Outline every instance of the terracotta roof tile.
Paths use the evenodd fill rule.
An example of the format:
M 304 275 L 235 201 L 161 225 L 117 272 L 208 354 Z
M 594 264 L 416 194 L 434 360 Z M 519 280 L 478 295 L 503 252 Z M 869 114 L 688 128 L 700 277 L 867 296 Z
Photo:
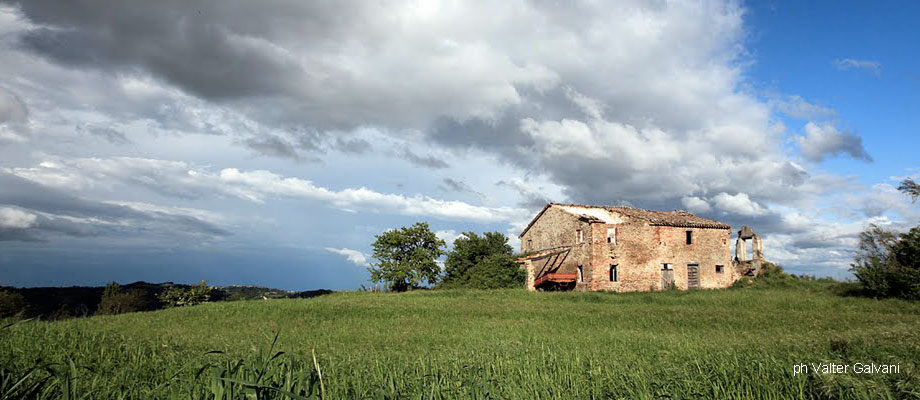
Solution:
M 653 226 L 668 226 L 694 228 L 731 229 L 730 225 L 717 221 L 697 216 L 686 211 L 680 210 L 676 210 L 669 212 L 661 212 L 622 206 L 600 206 L 580 204 L 564 203 L 548 203 L 531 221 L 520 234 L 519 237 L 523 236 L 547 209 L 555 205 L 564 206 L 590 208 L 599 208 L 618 213 L 633 218 L 643 219 Z M 578 216 L 587 219 L 597 220 L 596 216 L 580 215 Z
M 663 226 L 690 227 L 724 229 L 731 229 L 730 225 L 713 220 L 697 216 L 686 211 L 681 210 L 677 210 L 669 212 L 660 212 L 627 207 L 618 207 L 604 206 L 605 209 L 635 218 L 645 219 L 652 225 Z M 586 206 L 590 208 L 596 206 Z

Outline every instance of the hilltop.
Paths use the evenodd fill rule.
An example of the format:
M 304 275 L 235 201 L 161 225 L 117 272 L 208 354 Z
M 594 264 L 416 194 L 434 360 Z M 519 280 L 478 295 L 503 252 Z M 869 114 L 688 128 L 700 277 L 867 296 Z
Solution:
M 204 397 L 216 388 L 245 387 L 213 376 L 237 376 L 241 383 L 257 376 L 254 371 L 263 364 L 262 384 L 288 387 L 292 391 L 317 387 L 312 351 L 322 372 L 324 390 L 328 398 L 575 398 L 598 397 L 647 398 L 671 394 L 676 397 L 823 398 L 916 397 L 920 352 L 920 304 L 897 300 L 874 300 L 833 295 L 823 284 L 814 282 L 784 287 L 618 294 L 606 293 L 529 293 L 522 290 L 480 291 L 420 291 L 405 293 L 337 293 L 310 299 L 224 302 L 150 312 L 18 324 L 0 332 L 13 350 L 6 363 L 19 371 L 38 362 L 51 362 L 91 366 L 93 373 L 80 374 L 79 389 L 108 399 L 122 393 L 133 398 Z M 823 362 L 900 364 L 899 374 L 794 375 L 794 364 Z M 279 334 L 274 349 L 286 354 L 266 362 L 273 336 Z M 224 367 L 237 364 L 235 375 Z

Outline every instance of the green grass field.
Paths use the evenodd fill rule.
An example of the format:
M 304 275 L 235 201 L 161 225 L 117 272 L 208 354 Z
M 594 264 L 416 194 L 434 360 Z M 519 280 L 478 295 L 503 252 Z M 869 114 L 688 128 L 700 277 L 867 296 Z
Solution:
M 785 287 L 623 294 L 597 293 L 531 293 L 521 290 L 492 291 L 422 291 L 399 294 L 342 293 L 307 299 L 225 302 L 185 308 L 49 322 L 28 321 L 0 330 L 0 361 L 3 365 L 2 390 L 13 398 L 31 390 L 37 398 L 178 398 L 286 398 L 287 393 L 318 398 L 515 398 L 519 399 L 584 398 L 920 398 L 920 304 L 896 300 L 874 300 L 833 295 L 826 284 L 815 282 Z M 793 374 L 794 364 L 819 362 L 900 364 L 900 374 Z M 280 333 L 273 351 L 268 351 L 275 333 Z M 286 353 L 270 359 L 278 350 Z

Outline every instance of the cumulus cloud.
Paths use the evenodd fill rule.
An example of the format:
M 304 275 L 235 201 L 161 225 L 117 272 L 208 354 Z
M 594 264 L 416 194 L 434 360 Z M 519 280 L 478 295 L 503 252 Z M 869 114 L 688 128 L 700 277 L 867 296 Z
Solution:
M 530 23 L 540 18 L 541 11 L 528 4 L 518 3 L 480 5 L 458 4 L 440 10 L 407 2 L 383 5 L 357 1 L 345 1 L 330 5 L 295 3 L 252 4 L 244 1 L 220 5 L 205 1 L 180 2 L 167 7 L 141 1 L 64 4 L 41 0 L 16 3 L 24 16 L 36 25 L 22 37 L 20 46 L 62 64 L 113 71 L 142 70 L 200 97 L 220 102 L 259 97 L 262 104 L 244 110 L 277 122 L 298 125 L 305 121 L 318 128 L 344 128 L 369 122 L 414 127 L 433 114 L 457 118 L 492 117 L 504 107 L 521 102 L 518 87 L 542 87 L 555 82 L 556 74 L 539 64 L 524 60 L 500 46 L 491 45 L 489 39 L 509 35 L 525 25 L 505 26 L 516 16 L 526 16 Z M 94 11 L 107 6 L 107 13 Z
M 704 213 L 710 211 L 711 208 L 708 202 L 698 197 L 691 196 L 681 198 L 681 203 L 690 211 L 696 213 Z
M 854 183 L 800 166 L 787 154 L 788 135 L 774 113 L 817 122 L 837 116 L 833 110 L 789 93 L 765 101 L 749 93 L 743 5 L 736 1 L 672 2 L 508 2 L 435 4 L 397 1 L 384 4 L 363 1 L 254 3 L 236 0 L 218 3 L 195 0 L 175 3 L 29 0 L 0 5 L 0 45 L 3 49 L 2 75 L 11 77 L 0 91 L 0 140 L 32 146 L 26 126 L 40 124 L 46 141 L 30 148 L 42 162 L 34 163 L 18 153 L 3 154 L 5 172 L 55 190 L 54 201 L 33 195 L 13 201 L 5 187 L 0 193 L 11 207 L 37 216 L 28 230 L 51 229 L 83 236 L 117 229 L 122 220 L 135 225 L 147 223 L 180 231 L 207 228 L 185 228 L 182 221 L 222 228 L 218 221 L 182 208 L 132 202 L 152 194 L 168 197 L 171 203 L 192 202 L 219 208 L 214 199 L 259 203 L 279 198 L 312 201 L 342 210 L 482 223 L 509 223 L 512 242 L 536 209 L 549 200 L 628 205 L 664 210 L 684 207 L 700 213 L 717 213 L 728 222 L 750 224 L 777 244 L 777 258 L 811 261 L 795 244 L 808 229 L 799 212 L 786 209 L 812 205 L 828 193 Z M 510 188 L 520 202 L 516 207 L 488 207 L 425 195 L 398 195 L 368 188 L 364 182 L 348 181 L 335 188 L 316 183 L 276 163 L 306 160 L 333 151 L 355 156 L 378 148 L 354 133 L 364 129 L 395 137 L 391 143 L 413 142 L 413 149 L 383 154 L 451 174 L 457 157 L 473 153 L 494 159 L 494 167 L 521 176 L 513 180 L 503 176 L 496 189 Z M 841 154 L 870 161 L 858 137 L 813 122 L 796 141 L 804 158 L 814 161 Z M 67 140 L 72 126 L 107 127 L 89 134 L 118 145 L 130 137 L 142 158 L 105 156 Z M 281 159 L 236 164 L 217 151 L 196 151 L 191 135 L 212 135 L 260 155 Z M 879 62 L 843 58 L 837 68 L 881 71 Z M 440 186 L 459 196 L 463 181 L 444 181 Z M 187 150 L 165 154 L 156 147 L 174 146 Z M 118 194 L 125 196 L 93 197 L 90 193 Z M 139 132 L 158 138 L 145 141 Z
M 367 256 L 360 251 L 346 248 L 336 248 L 326 247 L 325 250 L 334 253 L 342 255 L 346 257 L 348 261 L 358 266 L 369 267 L 371 266 L 367 259 Z
M 761 216 L 767 214 L 768 210 L 753 200 L 745 193 L 739 193 L 732 195 L 722 192 L 712 198 L 715 207 L 723 211 L 744 216 Z
M 877 61 L 859 59 L 846 58 L 842 59 L 835 59 L 833 64 L 837 69 L 844 70 L 864 70 L 872 73 L 878 76 L 881 72 L 881 63 Z
M 853 158 L 869 162 L 874 161 L 863 146 L 861 138 L 857 136 L 847 133 L 838 131 L 836 127 L 829 123 L 821 124 L 817 124 L 813 122 L 808 122 L 805 127 L 805 131 L 806 135 L 797 137 L 796 140 L 800 147 L 802 155 L 807 159 L 812 161 L 819 162 L 829 156 L 835 156 L 841 154 L 848 154 Z

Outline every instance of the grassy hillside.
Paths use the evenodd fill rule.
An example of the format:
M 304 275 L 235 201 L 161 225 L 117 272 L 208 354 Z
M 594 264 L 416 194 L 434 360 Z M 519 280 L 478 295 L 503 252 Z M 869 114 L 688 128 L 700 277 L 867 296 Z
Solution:
M 881 301 L 834 296 L 820 282 L 791 287 L 624 294 L 590 293 L 529 293 L 521 290 L 493 291 L 423 291 L 400 294 L 338 293 L 315 298 L 215 303 L 195 307 L 51 322 L 25 322 L 0 331 L 0 360 L 5 366 L 2 386 L 7 388 L 31 366 L 46 365 L 47 371 L 34 370 L 24 382 L 52 376 L 41 385 L 41 393 L 62 396 L 64 392 L 98 398 L 214 398 L 228 389 L 262 391 L 262 397 L 280 396 L 280 389 L 305 395 L 311 388 L 329 398 L 655 398 L 669 395 L 673 398 L 920 398 L 920 304 L 894 300 Z M 901 364 L 899 374 L 793 374 L 794 364 L 819 362 Z M 269 361 L 268 347 L 280 331 L 275 349 L 287 353 Z M 311 353 L 314 349 L 322 378 L 321 386 Z M 281 389 L 258 388 L 256 383 Z

